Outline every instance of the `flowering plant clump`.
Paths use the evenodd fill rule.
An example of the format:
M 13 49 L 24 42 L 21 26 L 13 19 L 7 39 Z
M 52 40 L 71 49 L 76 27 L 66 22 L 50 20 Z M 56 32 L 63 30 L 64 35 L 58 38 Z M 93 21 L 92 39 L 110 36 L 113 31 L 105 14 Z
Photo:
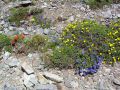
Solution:
M 112 64 L 118 60 L 119 60 L 120 53 L 120 49 L 119 44 L 120 44 L 119 40 L 120 36 L 119 30 L 120 32 L 119 24 L 120 26 L 119 21 L 115 23 L 111 23 L 110 27 L 108 27 L 104 25 L 102 25 L 94 21 L 89 20 L 85 20 L 81 22 L 78 22 L 78 21 L 67 25 L 63 31 L 63 32 L 60 37 L 60 41 L 61 41 L 60 45 L 59 50 L 55 50 L 53 54 L 54 59 L 53 57 L 54 64 L 56 64 L 56 61 L 58 66 L 63 64 L 63 61 L 67 63 L 66 65 L 69 66 L 71 63 L 68 63 L 71 61 L 73 66 L 74 67 L 77 69 L 77 73 L 84 75 L 96 73 L 100 66 L 102 62 L 106 62 L 108 64 Z M 70 49 L 72 50 L 65 51 L 66 47 Z M 57 52 L 59 52 L 59 56 L 58 54 Z M 62 57 L 66 56 L 65 57 L 65 58 Z M 62 51 L 61 49 L 62 47 Z M 70 47 L 72 48 L 69 48 Z
M 116 21 L 118 22 L 111 22 L 110 27 L 112 30 L 108 33 L 107 34 L 108 38 L 105 42 L 107 43 L 109 47 L 108 46 L 108 51 L 104 54 L 105 60 L 107 63 L 112 63 L 110 64 L 117 62 L 115 61 L 120 61 L 120 20 Z

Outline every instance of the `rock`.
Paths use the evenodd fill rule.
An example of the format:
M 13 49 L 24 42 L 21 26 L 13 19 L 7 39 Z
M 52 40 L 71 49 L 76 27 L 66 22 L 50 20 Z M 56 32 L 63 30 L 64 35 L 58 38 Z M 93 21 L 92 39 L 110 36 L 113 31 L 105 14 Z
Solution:
M 26 70 L 24 71 L 28 74 L 33 74 L 34 72 L 33 68 L 25 62 L 21 65 L 21 66 L 23 70 Z
M 25 30 L 25 29 L 21 27 L 19 28 L 18 29 L 18 30 L 24 32 Z
M 100 90 L 115 90 L 111 83 L 110 84 L 110 80 L 109 82 L 107 78 L 105 79 L 103 79 L 99 81 L 98 88 Z
M 27 0 L 25 1 L 21 1 L 14 3 L 10 3 L 8 6 L 8 8 L 14 8 L 22 6 L 28 6 L 32 4 L 32 1 L 31 0 Z
M 2 20 L 0 23 L 0 25 L 4 25 L 5 23 L 6 22 Z
M 44 29 L 43 31 L 45 32 L 42 32 L 46 35 L 48 35 L 50 31 L 50 29 Z
M 70 16 L 68 20 L 69 22 L 73 22 L 75 18 L 74 16 Z
M 48 84 L 49 83 L 47 79 L 41 74 L 39 74 L 37 75 L 39 83 L 43 85 L 44 84 Z
M 85 11 L 86 10 L 85 7 L 81 7 L 81 9 L 80 7 L 81 11 Z
M 117 17 L 120 18 L 120 14 L 118 14 Z
M 103 17 L 106 18 L 112 18 L 112 15 L 111 10 L 107 10 L 106 12 L 101 12 L 103 13 Z
M 38 28 L 37 30 L 36 28 L 36 33 L 38 34 L 42 34 L 41 35 L 44 33 L 44 29 L 40 28 Z
M 17 90 L 15 86 L 11 86 L 9 83 L 5 83 L 3 89 L 4 90 Z
M 20 63 L 17 58 L 16 58 L 12 56 L 6 60 L 5 63 L 11 67 L 16 67 L 20 65 Z
M 46 8 L 48 5 L 45 1 L 41 7 L 42 8 Z
M 39 84 L 35 86 L 35 90 L 58 90 L 56 86 L 57 85 L 49 84 L 43 85 Z
M 12 31 L 14 30 L 14 27 L 13 26 L 9 26 L 9 30 Z
M 9 27 L 8 23 L 6 23 L 2 26 L 4 26 L 4 28 L 8 28 Z
M 11 53 L 7 52 L 5 52 L 5 54 L 3 56 L 3 60 L 6 60 L 10 57 Z
M 33 54 L 29 53 L 28 56 L 29 59 L 32 60 Z
M 114 78 L 113 82 L 115 85 L 119 85 L 120 87 L 120 78 Z
M 74 80 L 69 77 L 70 78 L 68 78 L 64 80 L 66 82 L 64 82 L 66 87 L 71 88 L 78 88 L 78 86 L 79 86 L 77 81 Z
M 58 82 L 58 83 L 63 82 L 63 78 L 59 76 L 48 72 L 44 72 L 44 76 L 49 79 L 53 81 Z
M 57 86 L 58 90 L 70 90 L 63 84 L 65 83 L 57 83 Z M 81 90 L 80 88 L 79 90 Z
M 0 25 L 0 31 L 3 31 L 3 27 L 4 26 Z
M 34 74 L 28 75 L 25 73 L 23 75 L 24 84 L 26 87 L 30 87 L 38 83 L 37 80 L 36 76 Z
M 73 88 L 77 88 L 78 86 L 78 82 L 74 81 L 72 81 L 71 84 Z

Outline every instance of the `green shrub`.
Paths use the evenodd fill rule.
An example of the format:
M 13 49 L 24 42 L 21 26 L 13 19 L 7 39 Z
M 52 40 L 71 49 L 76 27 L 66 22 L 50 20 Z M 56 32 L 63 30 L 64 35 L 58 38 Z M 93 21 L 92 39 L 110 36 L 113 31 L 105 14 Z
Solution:
M 50 28 L 51 25 L 51 21 L 47 18 L 45 18 L 41 15 L 34 15 L 33 17 L 35 20 L 35 24 L 40 25 L 43 29 L 48 28 Z
M 120 35 L 120 27 L 119 29 L 120 22 L 113 23 L 108 27 L 104 25 L 100 25 L 100 24 L 94 21 L 89 20 L 85 20 L 81 22 L 77 22 L 69 24 L 65 28 L 62 33 L 60 39 L 62 43 L 59 44 L 60 47 L 54 50 L 53 51 L 53 58 L 52 62 L 57 66 L 61 68 L 65 67 L 69 67 L 67 66 L 71 65 L 71 61 L 72 62 L 72 66 L 75 67 L 82 67 L 87 68 L 95 64 L 93 63 L 96 62 L 98 58 L 99 57 L 103 58 L 106 63 L 111 64 L 115 63 L 118 59 L 119 62 L 120 56 L 120 46 L 119 48 L 120 41 L 119 43 Z M 79 64 L 75 65 L 76 60 L 79 61 Z M 82 63 L 86 63 L 85 65 Z
M 24 20 L 31 19 L 29 20 L 30 22 L 31 23 L 37 25 L 39 25 L 43 28 L 49 28 L 51 25 L 51 21 L 49 19 L 45 18 L 43 18 L 42 11 L 43 13 L 43 9 L 38 8 L 34 8 L 30 9 L 27 7 L 21 7 L 17 8 L 13 8 L 10 10 L 11 14 L 8 19 L 10 21 L 8 22 L 14 23 L 18 26 L 20 26 L 20 21 Z
M 1 34 L 0 35 L 0 51 L 4 48 L 6 49 L 4 50 L 10 51 L 11 49 L 11 42 L 9 41 L 11 41 L 9 37 L 5 35 Z
M 74 61 L 75 55 L 74 48 L 72 47 L 65 46 L 61 47 L 56 47 L 53 51 L 52 60 L 51 58 L 52 64 L 53 66 L 58 67 L 62 69 L 62 68 L 66 68 L 73 67 L 73 66 L 75 62 Z
M 21 7 L 17 8 L 13 8 L 9 11 L 11 12 L 11 16 L 9 18 L 9 22 L 14 23 L 18 26 L 20 26 L 20 22 L 21 20 L 25 20 L 28 14 L 29 9 L 24 7 Z
M 40 35 L 34 35 L 31 40 L 30 47 L 34 49 L 33 50 L 43 51 L 44 47 L 45 46 L 47 41 L 47 37 Z

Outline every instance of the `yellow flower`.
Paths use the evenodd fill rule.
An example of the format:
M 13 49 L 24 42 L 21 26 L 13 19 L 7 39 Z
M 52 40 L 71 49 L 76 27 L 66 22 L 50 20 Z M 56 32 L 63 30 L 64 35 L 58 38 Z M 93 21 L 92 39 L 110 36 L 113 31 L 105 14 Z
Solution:
M 111 64 L 114 62 L 109 62 Z
M 67 39 L 67 43 L 68 42 L 71 40 Z
M 82 41 L 85 43 L 86 41 L 87 40 Z
M 117 39 L 118 40 L 120 40 L 119 36 Z
M 95 44 L 90 45 L 93 47 L 94 45 Z
M 116 30 L 114 34 L 117 34 L 119 32 L 117 31 Z
M 112 47 L 115 45 L 110 43 L 109 42 L 109 46 Z
M 35 22 L 35 18 L 33 17 L 31 17 L 30 21 L 33 22 Z
M 82 28 L 83 30 L 85 29 L 83 28 Z
M 74 46 L 72 43 L 71 46 Z
M 116 64 L 116 59 L 117 58 L 113 57 L 113 60 Z
M 117 23 L 113 26 L 119 26 Z
M 99 54 L 102 55 L 102 53 Z
M 60 50 L 59 52 L 61 52 Z

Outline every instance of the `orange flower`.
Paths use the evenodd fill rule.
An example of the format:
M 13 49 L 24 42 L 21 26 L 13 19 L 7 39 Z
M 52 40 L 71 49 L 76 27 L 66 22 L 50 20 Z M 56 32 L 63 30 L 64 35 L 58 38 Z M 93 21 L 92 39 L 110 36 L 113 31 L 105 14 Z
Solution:
M 22 34 L 20 35 L 21 39 L 24 39 L 26 37 L 24 36 L 26 35 Z
M 19 38 L 19 36 L 17 35 L 14 36 L 14 41 L 17 41 Z

